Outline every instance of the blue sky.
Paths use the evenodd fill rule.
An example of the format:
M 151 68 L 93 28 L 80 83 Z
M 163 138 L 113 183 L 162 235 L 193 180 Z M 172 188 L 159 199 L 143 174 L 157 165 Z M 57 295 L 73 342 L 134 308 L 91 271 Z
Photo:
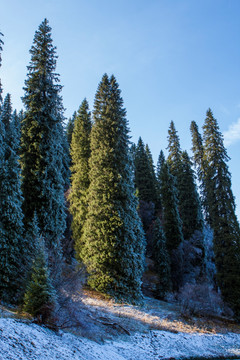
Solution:
M 9 0 L 1 2 L 0 31 L 4 33 L 4 46 L 0 72 L 4 93 L 11 92 L 13 104 L 18 110 L 22 107 L 20 100 L 30 58 L 29 52 L 35 31 L 46 16 L 51 23 L 53 40 L 59 57 L 57 70 L 61 77 L 61 83 L 64 87 L 62 93 L 67 118 L 77 109 L 85 96 L 88 100 L 91 108 L 99 80 L 105 72 L 115 75 L 119 83 L 127 112 L 133 141 L 137 141 L 139 135 L 150 146 L 155 162 L 161 149 L 166 153 L 167 141 L 167 133 L 170 121 L 173 120 L 180 137 L 182 149 L 191 150 L 191 141 L 189 127 L 192 120 L 196 121 L 201 129 L 204 121 L 206 111 L 210 106 L 219 123 L 221 131 L 225 134 L 227 150 L 230 157 L 229 167 L 232 174 L 233 191 L 236 198 L 238 216 L 240 219 L 240 169 L 239 165 L 240 143 L 240 0 L 234 0 L 100 0 L 44 0 L 40 1 L 20 0 Z

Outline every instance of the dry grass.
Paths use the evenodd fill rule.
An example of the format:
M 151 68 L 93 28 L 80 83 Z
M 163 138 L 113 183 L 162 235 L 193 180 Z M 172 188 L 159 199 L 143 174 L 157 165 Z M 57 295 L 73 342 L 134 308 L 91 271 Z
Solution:
M 230 321 L 223 319 L 209 319 L 197 317 L 189 318 L 185 318 L 181 315 L 179 306 L 176 304 L 171 304 L 154 299 L 145 297 L 143 306 L 135 306 L 127 304 L 119 304 L 112 300 L 107 299 L 102 295 L 92 290 L 84 289 L 80 295 L 79 293 L 79 299 L 91 312 L 94 311 L 94 316 L 98 319 L 104 318 L 111 322 L 119 323 L 130 332 L 144 332 L 150 330 L 163 330 L 172 332 L 195 333 L 223 333 L 230 332 L 240 333 L 240 326 Z
M 126 336 L 137 332 L 146 333 L 150 330 L 162 330 L 176 333 L 180 332 L 189 334 L 196 333 L 214 334 L 231 332 L 240 333 L 240 326 L 230 321 L 221 318 L 209 319 L 197 317 L 186 318 L 181 315 L 180 307 L 175 303 L 170 304 L 162 301 L 147 297 L 144 298 L 144 304 L 140 306 L 135 306 L 128 304 L 116 302 L 95 291 L 86 288 L 76 291 L 73 295 L 65 294 L 69 299 L 68 312 L 62 315 L 66 317 L 69 324 L 64 330 L 83 336 L 100 343 L 107 339 L 114 339 L 119 336 Z M 1 307 L 0 310 L 0 317 L 14 317 L 26 319 L 26 315 L 17 313 L 17 310 L 11 310 Z

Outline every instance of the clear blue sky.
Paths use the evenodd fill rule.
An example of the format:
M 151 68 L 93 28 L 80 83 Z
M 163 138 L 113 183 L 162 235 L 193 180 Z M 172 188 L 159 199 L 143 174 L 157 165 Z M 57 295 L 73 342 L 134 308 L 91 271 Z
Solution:
M 30 57 L 29 52 L 35 31 L 45 17 L 51 22 L 53 40 L 59 56 L 57 69 L 61 77 L 61 83 L 64 87 L 62 94 L 67 118 L 77 109 L 85 96 L 88 100 L 91 108 L 99 80 L 105 72 L 115 75 L 119 83 L 127 112 L 133 141 L 137 141 L 140 135 L 149 146 L 156 161 L 161 148 L 166 152 L 167 132 L 170 121 L 174 121 L 180 137 L 182 149 L 191 150 L 191 141 L 189 129 L 191 120 L 195 120 L 201 129 L 206 111 L 210 106 L 219 123 L 221 131 L 225 134 L 227 150 L 231 158 L 229 165 L 232 175 L 233 191 L 236 198 L 238 215 L 240 219 L 240 168 L 239 164 L 240 150 L 240 0 L 234 0 L 67 0 L 31 0 L 9 0 L 1 2 L 0 31 L 4 33 L 4 47 L 2 55 L 2 65 L 0 72 L 4 93 L 12 93 L 13 106 L 19 110 L 22 106 L 20 99 Z

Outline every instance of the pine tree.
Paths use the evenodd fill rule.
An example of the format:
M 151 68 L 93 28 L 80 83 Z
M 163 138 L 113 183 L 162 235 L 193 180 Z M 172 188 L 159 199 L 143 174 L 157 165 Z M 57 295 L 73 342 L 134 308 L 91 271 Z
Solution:
M 132 143 L 130 147 L 130 154 L 132 159 L 133 165 L 135 163 L 136 149 L 136 144 L 134 143 Z
M 179 213 L 183 224 L 182 228 L 184 239 L 189 239 L 195 230 L 200 230 L 202 226 L 201 217 L 201 212 L 199 200 L 193 172 L 191 168 L 191 163 L 187 153 L 182 151 L 180 145 L 179 137 L 175 128 L 173 121 L 172 120 L 169 128 L 168 145 L 169 154 L 168 159 L 169 168 L 171 173 L 175 178 L 176 182 L 177 194 L 179 206 Z
M 162 167 L 165 162 L 165 157 L 163 151 L 161 150 L 158 158 L 157 167 L 157 177 L 158 183 L 160 183 L 160 179 L 161 175 L 160 177 Z
M 66 132 L 67 140 L 70 148 L 70 146 L 72 141 L 72 137 L 74 128 L 75 117 L 76 119 L 77 114 L 78 113 L 74 112 L 73 116 L 69 118 L 66 128 Z
M 171 262 L 171 273 L 173 288 L 174 290 L 178 290 L 181 284 L 182 268 L 182 256 L 180 252 L 178 252 L 179 246 L 183 242 L 182 226 L 182 222 L 179 215 L 178 208 L 178 204 L 177 193 L 175 185 L 175 181 L 173 176 L 169 170 L 168 163 L 164 159 L 163 153 L 162 152 L 159 161 L 159 166 L 161 163 L 161 167 L 159 170 L 159 184 L 161 200 L 162 209 L 163 227 L 164 233 L 166 237 L 166 244 L 168 252 L 170 256 Z
M 60 139 L 61 143 L 62 159 L 62 175 L 64 187 L 64 191 L 66 191 L 69 189 L 70 183 L 71 172 L 70 169 L 71 162 L 69 145 L 68 143 L 66 131 L 65 130 L 62 125 L 62 127 L 60 129 L 60 135 L 61 133 Z
M 204 132 L 203 136 L 204 144 L 204 159 L 207 166 L 205 180 L 208 208 L 211 221 L 211 225 L 214 233 L 214 249 L 217 272 L 217 281 L 222 293 L 224 299 L 231 307 L 234 311 L 237 319 L 240 320 L 240 230 L 235 211 L 235 202 L 231 187 L 231 176 L 228 169 L 227 163 L 229 159 L 223 143 L 223 138 L 216 120 L 213 116 L 211 109 L 207 111 L 205 122 L 203 128 Z
M 181 171 L 181 156 L 182 152 L 181 150 L 179 137 L 177 134 L 177 132 L 173 121 L 171 121 L 170 126 L 168 132 L 168 145 L 167 150 L 168 148 L 169 154 L 167 160 L 171 173 L 176 177 L 176 182 L 180 182 L 179 172 Z
M 133 177 L 129 151 L 129 133 L 126 114 L 118 85 L 114 76 L 110 78 L 105 74 L 100 82 L 95 99 L 93 116 L 94 122 L 91 133 L 90 184 L 88 195 L 88 212 L 83 231 L 84 248 L 82 254 L 89 273 L 89 282 L 90 286 L 104 293 L 111 295 L 120 300 L 135 301 L 141 297 L 141 278 L 143 270 L 144 250 L 144 239 L 142 227 L 137 212 L 137 202 L 134 194 Z
M 137 190 L 138 188 L 139 199 L 147 202 L 151 202 L 156 203 L 157 198 L 156 191 L 156 180 L 153 167 L 153 163 L 151 157 L 150 150 L 148 154 L 147 153 L 143 142 L 140 136 L 136 149 L 135 158 L 135 183 Z
M 24 276 L 22 267 L 24 255 L 26 250 L 22 245 L 23 221 L 23 216 L 21 207 L 22 203 L 22 196 L 20 186 L 20 170 L 18 153 L 19 143 L 19 136 L 17 122 L 15 118 L 16 113 L 12 116 L 11 98 L 9 94 L 6 95 L 0 117 L 0 125 L 2 141 L 2 145 L 0 175 L 0 185 L 1 189 L 0 196 L 0 279 L 0 297 L 9 301 L 16 301 L 19 293 L 19 288 Z
M 56 50 L 52 43 L 51 29 L 46 18 L 40 25 L 34 36 L 33 46 L 30 51 L 31 55 L 31 61 L 28 67 L 28 76 L 25 82 L 25 94 L 23 101 L 26 108 L 25 116 L 22 122 L 22 137 L 21 141 L 22 149 L 21 161 L 22 169 L 22 188 L 24 199 L 23 208 L 26 226 L 32 219 L 34 212 L 36 212 L 40 227 L 43 232 L 48 247 L 59 248 L 59 241 L 63 234 L 65 227 L 64 182 L 63 176 L 64 170 L 64 162 L 63 131 L 62 127 L 63 113 L 62 99 L 59 94 L 62 88 L 59 84 L 59 76 L 55 73 L 56 63 Z
M 90 182 L 89 179 L 89 160 L 91 152 L 90 145 L 91 121 L 91 114 L 89 110 L 88 101 L 84 99 L 76 115 L 74 123 L 75 124 L 72 137 L 71 148 L 72 165 L 71 170 L 72 174 L 71 181 L 71 189 L 69 197 L 70 205 L 70 212 L 73 217 L 72 225 L 73 237 L 75 244 L 76 255 L 79 260 L 81 258 L 82 242 L 82 231 L 83 225 L 86 219 L 87 209 L 87 194 Z
M 3 35 L 0 31 L 0 68 L 1 66 L 1 60 L 2 62 L 1 55 L 1 51 L 3 50 L 2 48 L 3 42 L 1 38 L 2 35 L 3 37 Z M 1 78 L 0 81 L 0 112 L 1 114 L 1 109 L 2 95 L 2 91 Z
M 158 218 L 155 223 L 154 227 L 153 238 L 153 254 L 155 266 L 159 279 L 159 281 L 157 285 L 156 294 L 160 299 L 164 298 L 167 292 L 170 292 L 172 288 L 171 277 L 171 273 L 170 260 L 166 245 L 166 240 L 160 219 Z
M 145 149 L 146 154 L 148 159 L 150 170 L 152 181 L 154 185 L 153 192 L 154 195 L 153 195 L 156 207 L 157 208 L 159 209 L 160 205 L 160 199 L 158 195 L 158 187 L 156 174 L 155 170 L 155 166 L 153 160 L 152 154 L 150 149 L 148 145 L 149 144 L 146 144 Z
M 193 235 L 196 230 L 202 230 L 203 224 L 203 220 L 199 196 L 197 191 L 197 187 L 195 181 L 195 177 L 194 172 L 192 168 L 192 163 L 186 151 L 183 151 L 182 154 L 182 168 L 181 166 L 182 174 L 181 193 L 178 195 L 181 200 L 181 218 L 183 222 L 183 229 L 182 227 L 184 239 L 189 239 Z
M 160 188 L 162 208 L 163 208 L 163 227 L 166 238 L 167 248 L 170 253 L 179 246 L 183 239 L 182 230 L 182 223 L 179 215 L 178 208 L 178 204 L 177 193 L 174 178 L 172 174 L 170 173 L 168 163 L 161 158 L 161 167 L 159 175 Z M 162 152 L 161 156 L 164 154 Z
M 200 184 L 200 188 L 201 202 L 204 212 L 205 217 L 208 223 L 211 223 L 209 216 L 209 210 L 207 198 L 208 198 L 210 194 L 208 196 L 207 192 L 206 179 L 206 174 L 207 164 L 204 157 L 204 150 L 202 137 L 200 133 L 199 132 L 196 122 L 192 121 L 191 124 L 190 129 L 192 137 L 192 148 L 193 154 L 194 164 L 197 170 L 197 176 Z
M 37 241 L 38 239 L 37 251 L 36 256 L 33 262 L 31 273 L 31 277 L 29 282 L 27 286 L 26 292 L 24 296 L 24 304 L 23 309 L 30 314 L 35 318 L 37 318 L 39 322 L 44 323 L 48 321 L 51 315 L 54 310 L 56 303 L 56 293 L 53 287 L 50 279 L 43 239 L 38 235 Z M 36 241 L 35 237 L 33 240 Z

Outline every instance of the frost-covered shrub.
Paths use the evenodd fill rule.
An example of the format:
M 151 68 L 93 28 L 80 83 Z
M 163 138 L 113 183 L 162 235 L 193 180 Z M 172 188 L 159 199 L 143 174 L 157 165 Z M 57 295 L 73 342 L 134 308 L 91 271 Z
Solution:
M 195 283 L 199 282 L 199 279 L 203 277 L 205 269 L 204 262 L 204 254 L 205 254 L 203 242 L 203 232 L 196 230 L 192 236 L 189 240 L 184 240 L 180 246 L 182 250 L 182 260 L 183 264 L 182 269 L 182 285 L 185 285 L 187 283 Z
M 194 284 L 186 283 L 180 290 L 178 297 L 179 302 L 181 307 L 181 311 L 183 315 L 188 316 L 194 315 L 209 316 L 215 316 L 226 315 L 231 317 L 233 315 L 230 311 L 226 306 L 223 301 L 220 294 L 213 289 L 210 285 L 206 283 L 200 284 Z

